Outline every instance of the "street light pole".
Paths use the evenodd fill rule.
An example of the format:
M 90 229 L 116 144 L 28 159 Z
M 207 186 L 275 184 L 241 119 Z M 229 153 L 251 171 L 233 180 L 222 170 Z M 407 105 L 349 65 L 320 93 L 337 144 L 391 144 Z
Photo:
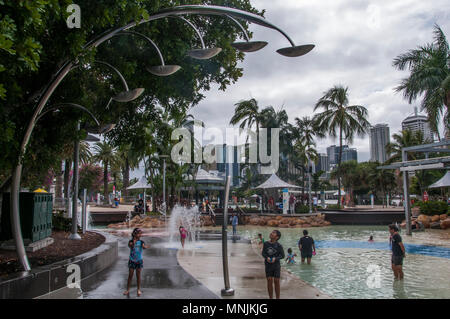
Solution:
M 74 158 L 73 181 L 73 191 L 72 214 L 72 230 L 69 239 L 76 240 L 81 240 L 81 238 L 78 234 L 78 190 L 79 156 L 79 142 L 78 137 L 74 143 Z M 77 134 L 80 130 L 80 120 L 77 123 Z
M 221 296 L 234 296 L 234 289 L 230 287 L 228 261 L 227 243 L 228 239 L 227 231 L 228 217 L 228 203 L 231 177 L 229 174 L 226 178 L 225 191 L 223 219 L 222 232 L 222 254 L 223 268 L 224 282 L 225 288 L 221 290 Z
M 280 54 L 289 57 L 296 57 L 304 55 L 311 51 L 315 46 L 311 44 L 303 45 L 296 45 L 287 34 L 276 26 L 270 23 L 261 16 L 237 9 L 219 6 L 207 5 L 185 5 L 161 10 L 143 20 L 130 22 L 129 24 L 116 28 L 103 33 L 87 43 L 82 49 L 87 50 L 94 49 L 119 33 L 128 30 L 141 24 L 175 15 L 197 14 L 200 15 L 215 15 L 240 19 L 257 24 L 264 27 L 278 31 L 290 42 L 291 46 L 276 50 Z M 17 252 L 18 258 L 25 271 L 29 271 L 31 268 L 25 250 L 20 222 L 19 201 L 20 186 L 23 164 L 23 159 L 34 128 L 36 123 L 36 120 L 43 110 L 51 96 L 66 76 L 76 65 L 75 61 L 67 60 L 55 74 L 42 93 L 34 109 L 34 112 L 26 127 L 24 136 L 21 143 L 16 165 L 12 172 L 10 183 L 11 187 L 10 197 L 11 203 L 10 211 L 12 226 L 12 230 Z M 120 102 L 130 101 L 142 93 L 143 89 L 135 89 L 116 96 L 113 98 Z M 255 51 L 263 47 L 263 43 L 259 43 L 256 48 L 254 44 L 247 41 L 247 45 L 243 45 L 239 44 L 238 50 L 245 52 Z M 152 73 L 158 75 L 167 75 L 174 72 L 174 66 L 166 66 L 163 65 L 156 68 L 161 72 L 154 72 L 151 68 Z M 170 72 L 163 72 L 168 68 Z

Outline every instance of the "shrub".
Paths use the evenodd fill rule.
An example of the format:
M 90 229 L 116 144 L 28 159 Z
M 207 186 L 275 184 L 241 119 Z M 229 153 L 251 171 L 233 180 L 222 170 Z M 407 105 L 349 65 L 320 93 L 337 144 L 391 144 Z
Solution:
M 442 201 L 429 201 L 425 202 L 418 202 L 417 204 L 420 208 L 420 213 L 426 215 L 430 216 L 435 215 L 439 215 L 447 212 L 448 214 L 448 205 L 446 202 Z
M 59 213 L 53 213 L 52 218 L 52 229 L 56 231 L 61 231 L 70 232 L 72 228 L 72 220 L 73 219 L 64 217 L 63 213 L 61 212 L 57 212 Z M 78 225 L 78 231 L 81 231 L 81 229 Z
M 303 205 L 296 205 L 295 209 L 295 213 L 298 214 L 304 214 L 309 213 L 309 206 Z

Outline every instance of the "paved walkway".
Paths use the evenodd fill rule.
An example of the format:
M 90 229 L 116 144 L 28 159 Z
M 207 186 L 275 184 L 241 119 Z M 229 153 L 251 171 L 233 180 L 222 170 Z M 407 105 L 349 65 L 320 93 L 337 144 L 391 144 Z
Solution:
M 136 277 L 134 275 L 129 297 L 122 294 L 126 289 L 128 274 L 128 268 L 127 264 L 129 255 L 129 249 L 127 245 L 129 238 L 119 238 L 119 254 L 117 262 L 111 267 L 88 278 L 82 281 L 81 286 L 81 290 L 75 289 L 63 289 L 45 297 L 47 298 L 75 298 L 98 299 L 125 299 L 129 298 L 133 299 L 138 298 L 167 299 L 214 299 L 218 297 L 185 271 L 178 263 L 176 256 L 177 250 L 164 248 L 158 245 L 163 240 L 155 237 L 143 237 L 142 240 L 151 245 L 149 249 L 144 250 L 144 267 L 141 274 L 141 290 L 143 294 L 137 298 Z
M 231 287 L 235 289 L 235 296 L 231 297 L 224 297 L 224 299 L 267 299 L 268 297 L 263 258 L 262 259 L 260 249 L 257 245 L 253 245 L 246 243 L 232 243 L 231 240 L 228 244 L 230 283 Z M 220 296 L 220 291 L 224 286 L 221 247 L 221 242 L 211 242 L 199 249 L 192 250 L 186 249 L 178 251 L 178 258 L 179 262 L 182 267 L 211 291 Z M 281 279 L 280 283 L 282 299 L 326 299 L 330 297 L 282 268 Z

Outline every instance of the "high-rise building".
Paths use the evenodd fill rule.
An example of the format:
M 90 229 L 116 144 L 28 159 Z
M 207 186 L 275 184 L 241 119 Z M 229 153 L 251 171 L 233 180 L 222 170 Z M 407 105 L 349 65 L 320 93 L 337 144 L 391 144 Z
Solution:
M 320 152 L 318 162 L 316 169 L 317 173 L 318 171 L 322 171 L 326 172 L 330 171 L 330 166 L 329 162 L 328 155 Z
M 414 107 L 414 114 L 410 116 L 409 116 L 402 121 L 402 130 L 404 130 L 408 129 L 413 132 L 420 131 L 422 131 L 425 140 L 427 140 L 430 142 L 434 141 L 434 137 L 429 124 L 427 116 L 419 114 L 418 109 L 417 107 Z
M 240 170 L 239 157 L 240 147 L 236 146 L 223 144 L 224 145 L 216 145 L 215 150 L 217 166 L 217 170 L 222 173 L 226 176 L 231 175 L 231 182 L 232 186 L 239 186 L 240 182 Z
M 387 154 L 386 150 L 386 146 L 390 141 L 390 132 L 388 124 L 378 124 L 370 128 L 370 160 L 375 162 L 376 161 L 383 163 L 389 158 L 389 154 Z
M 338 162 L 339 160 L 339 155 L 340 147 L 335 145 L 332 145 L 327 148 L 328 163 L 330 171 Z M 342 157 L 341 162 L 349 161 L 352 160 L 356 160 L 357 162 L 357 149 L 355 148 L 349 148 L 348 145 L 343 145 L 342 148 Z

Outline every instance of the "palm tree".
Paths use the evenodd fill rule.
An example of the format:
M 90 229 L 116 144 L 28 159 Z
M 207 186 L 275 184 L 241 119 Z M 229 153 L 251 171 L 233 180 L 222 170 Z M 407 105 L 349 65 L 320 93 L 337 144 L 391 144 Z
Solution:
M 382 202 L 384 208 L 385 198 L 386 200 L 386 195 L 396 187 L 396 181 L 394 172 L 388 170 L 374 169 L 369 172 L 369 178 L 371 182 L 371 188 L 377 190 L 375 191 L 381 192 L 383 200 Z M 390 203 L 386 203 L 387 207 Z
M 437 133 L 439 140 L 438 124 L 442 115 L 444 118 L 444 125 L 447 136 L 450 131 L 450 114 L 449 110 L 450 100 L 450 53 L 449 46 L 444 33 L 438 25 L 435 25 L 433 42 L 409 51 L 396 57 L 393 62 L 393 66 L 400 70 L 409 69 L 410 73 L 409 77 L 402 80 L 396 91 L 403 92 L 404 97 L 411 103 L 423 94 L 423 99 L 421 103 L 422 110 L 426 110 L 432 130 Z
M 256 125 L 256 129 L 257 137 L 259 134 L 259 122 L 260 118 L 258 102 L 253 98 L 249 100 L 243 100 L 235 104 L 236 108 L 233 116 L 230 121 L 230 124 L 233 125 L 240 123 L 239 127 L 243 129 L 247 127 L 249 129 Z
M 432 141 L 425 140 L 424 135 L 422 131 L 416 131 L 414 132 L 408 129 L 406 129 L 392 135 L 394 141 L 387 144 L 386 147 L 386 151 L 390 156 L 386 163 L 398 162 L 402 161 L 402 148 L 418 145 L 425 144 Z M 407 160 L 414 160 L 418 159 L 416 154 L 413 152 L 408 152 L 407 155 L 408 156 Z
M 94 146 L 94 150 L 95 154 L 93 157 L 94 160 L 98 162 L 102 162 L 104 171 L 104 195 L 106 199 L 108 192 L 108 165 L 112 165 L 115 160 L 116 162 L 116 149 L 106 142 L 97 142 Z
M 305 116 L 301 118 L 296 117 L 295 120 L 296 125 L 294 129 L 294 139 L 299 140 L 302 144 L 309 145 L 315 145 L 314 137 L 324 138 L 324 134 L 318 131 L 315 125 L 314 119 L 307 116 Z
M 355 134 L 362 137 L 368 132 L 370 125 L 367 119 L 368 115 L 368 111 L 364 106 L 358 105 L 349 105 L 348 94 L 348 87 L 337 85 L 323 93 L 324 94 L 315 105 L 314 111 L 320 108 L 324 109 L 323 113 L 316 114 L 313 119 L 318 132 L 323 134 L 328 133 L 328 135 L 334 138 L 339 137 L 339 146 L 338 167 L 340 166 L 342 158 L 342 148 L 343 140 L 352 143 Z M 341 190 L 340 171 L 338 168 L 338 194 L 340 200 Z M 340 209 L 340 201 L 339 199 L 338 206 Z

